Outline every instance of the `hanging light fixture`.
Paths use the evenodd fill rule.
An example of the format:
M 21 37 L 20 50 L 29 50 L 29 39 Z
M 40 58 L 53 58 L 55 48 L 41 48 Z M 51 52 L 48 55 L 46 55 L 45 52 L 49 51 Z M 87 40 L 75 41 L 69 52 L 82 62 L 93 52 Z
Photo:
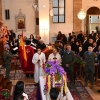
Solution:
M 82 8 L 77 15 L 77 17 L 81 20 L 83 20 L 86 16 L 86 14 Z

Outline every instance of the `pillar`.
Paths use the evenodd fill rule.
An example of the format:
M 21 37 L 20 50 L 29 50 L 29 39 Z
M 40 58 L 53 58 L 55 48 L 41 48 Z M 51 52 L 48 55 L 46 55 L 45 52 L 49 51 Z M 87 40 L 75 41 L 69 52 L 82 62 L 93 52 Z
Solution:
M 82 6 L 82 0 L 73 0 L 73 31 L 76 32 L 80 32 L 78 31 L 82 30 L 82 20 L 78 19 L 77 15 L 80 10 L 81 10 Z
M 38 0 L 39 14 L 39 34 L 41 37 L 41 39 L 45 42 L 43 43 L 49 44 L 49 0 Z

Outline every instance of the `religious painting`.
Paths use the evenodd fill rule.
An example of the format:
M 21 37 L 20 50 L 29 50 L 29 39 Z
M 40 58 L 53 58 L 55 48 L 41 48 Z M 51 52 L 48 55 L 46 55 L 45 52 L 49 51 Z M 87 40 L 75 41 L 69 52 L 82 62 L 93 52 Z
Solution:
M 22 30 L 26 31 L 26 19 L 25 15 L 22 14 L 21 9 L 19 13 L 16 17 L 15 15 L 16 28 L 16 31 L 22 31 Z

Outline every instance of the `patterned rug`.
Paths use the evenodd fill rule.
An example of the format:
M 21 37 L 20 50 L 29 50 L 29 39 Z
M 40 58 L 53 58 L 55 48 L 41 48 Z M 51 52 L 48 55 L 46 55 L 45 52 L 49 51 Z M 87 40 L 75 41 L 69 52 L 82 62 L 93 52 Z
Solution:
M 38 100 L 35 98 L 37 98 L 36 94 L 37 96 L 37 87 L 33 84 L 25 84 L 25 88 L 24 91 L 27 95 L 28 93 L 29 100 Z M 14 87 L 13 85 L 13 91 L 14 89 L 15 85 Z
M 34 84 L 25 84 L 25 93 L 28 94 L 29 100 L 36 100 L 37 87 L 34 86 Z
M 70 91 L 74 99 L 75 100 L 93 100 L 93 99 L 85 88 L 81 82 L 82 81 L 76 81 L 75 84 L 76 85 L 71 88 L 69 88 Z
M 22 70 L 16 70 L 16 74 L 15 71 L 11 71 L 10 74 L 10 78 L 11 80 L 16 79 L 17 80 L 21 79 L 25 79 L 26 77 L 26 76 L 23 72 Z

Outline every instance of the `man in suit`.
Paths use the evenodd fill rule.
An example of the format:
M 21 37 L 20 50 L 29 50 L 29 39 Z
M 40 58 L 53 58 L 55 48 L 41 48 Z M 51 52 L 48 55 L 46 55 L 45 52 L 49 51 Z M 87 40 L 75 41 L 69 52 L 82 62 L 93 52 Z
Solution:
M 91 34 L 89 34 L 89 40 L 91 38 L 95 41 L 96 32 L 95 34 L 93 30 Z
M 98 50 L 97 43 L 95 42 L 93 42 L 93 52 L 95 52 L 95 54 Z
M 86 36 L 85 35 L 84 39 L 82 47 L 83 47 L 83 52 L 84 52 L 88 50 L 88 37 Z
M 75 40 L 76 39 L 72 38 L 70 44 L 71 44 L 71 48 L 74 52 L 75 50 Z
M 96 35 L 96 37 L 94 38 L 96 38 L 95 42 L 97 43 L 97 48 L 100 44 L 100 40 L 98 35 Z
M 73 68 L 74 60 L 75 56 L 73 51 L 71 49 L 71 45 L 67 44 L 67 49 L 64 53 L 62 59 L 62 63 L 63 67 L 66 72 L 71 83 L 72 85 L 74 81 L 73 76 Z
M 84 37 L 82 33 L 82 32 L 81 30 L 77 36 L 77 40 L 81 41 L 81 43 L 83 43 Z

